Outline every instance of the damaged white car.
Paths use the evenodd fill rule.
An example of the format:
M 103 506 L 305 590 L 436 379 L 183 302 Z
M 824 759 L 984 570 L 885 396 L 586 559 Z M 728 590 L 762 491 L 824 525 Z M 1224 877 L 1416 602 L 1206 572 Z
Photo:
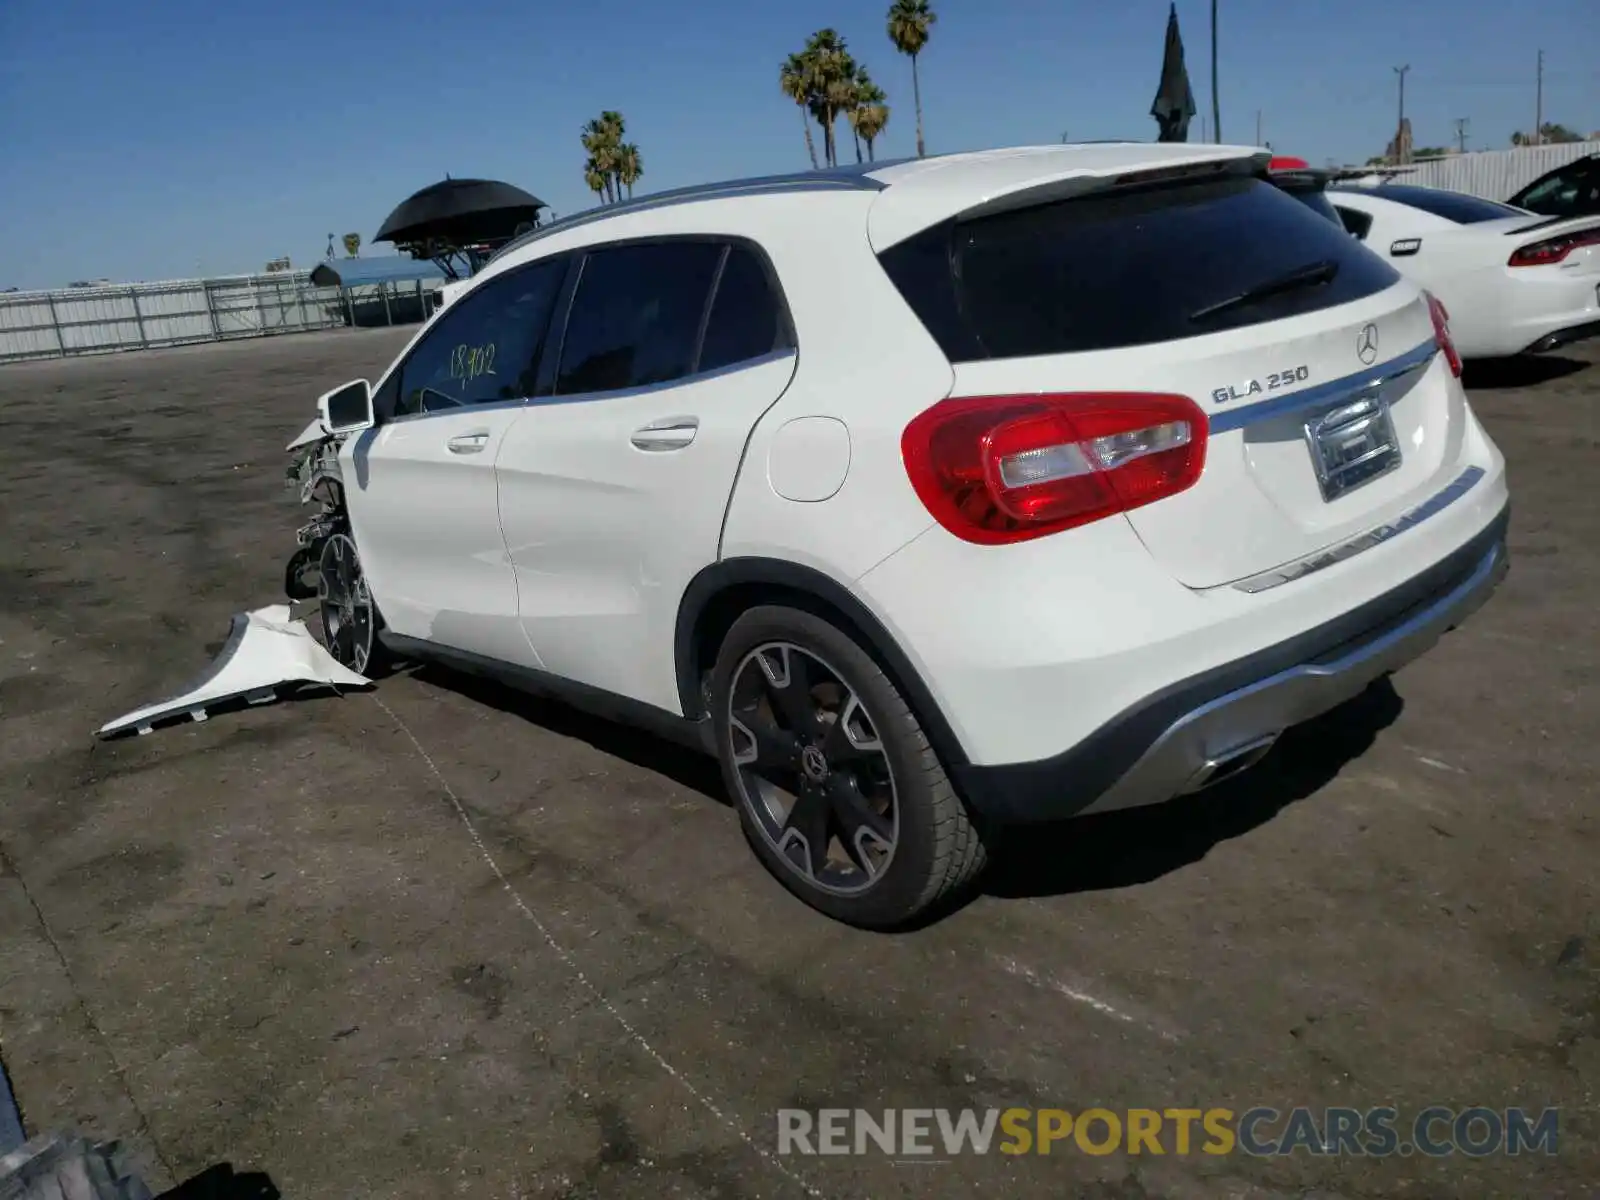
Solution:
M 389 654 L 478 673 L 658 730 L 715 755 L 753 850 L 790 891 L 835 919 L 885 929 L 933 911 L 977 880 L 994 829 L 1167 801 L 1248 770 L 1286 729 L 1326 711 L 1423 652 L 1486 600 L 1507 570 L 1505 461 L 1471 411 L 1443 307 L 1356 240 L 1274 184 L 1267 155 L 1250 147 L 1133 144 L 1036 147 L 724 184 L 604 207 L 512 242 L 427 322 L 374 385 L 359 379 L 323 396 L 316 422 L 294 442 L 296 486 L 315 508 L 287 574 L 291 598 L 316 592 L 332 656 L 370 679 Z

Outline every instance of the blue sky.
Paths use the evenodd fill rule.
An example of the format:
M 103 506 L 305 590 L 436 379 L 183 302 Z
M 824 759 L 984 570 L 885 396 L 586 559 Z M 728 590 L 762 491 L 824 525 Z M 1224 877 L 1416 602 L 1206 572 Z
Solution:
M 557 4 L 482 0 L 203 0 L 0 0 L 0 286 L 55 286 L 80 277 L 146 280 L 259 269 L 278 254 L 311 266 L 331 232 L 372 235 L 394 203 L 445 174 L 502 178 L 528 188 L 563 215 L 594 203 L 581 180 L 580 125 L 604 107 L 623 111 L 646 164 L 642 191 L 807 166 L 798 110 L 777 90 L 776 66 L 817 27 L 835 26 L 889 94 L 893 115 L 878 157 L 915 153 L 910 69 L 884 36 L 885 0 L 826 0 L 781 4 L 747 0 L 604 0 Z M 1454 117 L 1470 118 L 1469 148 L 1501 147 L 1533 121 L 1536 50 L 1545 49 L 1545 117 L 1600 129 L 1600 17 L 1593 0 L 1526 0 L 1509 20 L 1501 0 L 1222 0 L 1220 65 L 1223 132 L 1229 141 L 1253 141 L 1258 108 L 1266 142 L 1319 163 L 1380 154 L 1395 125 L 1395 66 L 1408 63 L 1407 108 L 1420 146 L 1449 141 Z M 941 17 L 921 64 L 929 152 L 1077 138 L 1154 138 L 1148 110 L 1156 85 L 1168 0 L 1104 5 L 1053 0 L 934 0 Z M 1209 112 L 1208 0 L 1178 3 L 1198 105 Z M 842 155 L 854 157 L 841 124 Z

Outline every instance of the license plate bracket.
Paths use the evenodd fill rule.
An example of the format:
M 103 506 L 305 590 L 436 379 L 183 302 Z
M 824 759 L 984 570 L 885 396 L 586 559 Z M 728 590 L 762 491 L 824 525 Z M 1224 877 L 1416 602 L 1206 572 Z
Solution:
M 1304 432 L 1312 463 L 1324 501 L 1329 502 L 1401 466 L 1402 453 L 1386 400 L 1379 391 L 1374 390 L 1324 410 L 1304 423 Z

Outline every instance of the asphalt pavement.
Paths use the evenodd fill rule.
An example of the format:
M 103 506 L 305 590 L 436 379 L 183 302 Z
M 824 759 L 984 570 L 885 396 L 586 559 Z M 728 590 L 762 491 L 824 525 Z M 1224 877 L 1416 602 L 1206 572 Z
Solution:
M 1251 773 L 1185 802 L 1038 830 L 1001 848 L 984 895 L 929 929 L 893 937 L 852 931 L 806 910 L 764 872 L 745 846 L 712 764 L 639 733 L 434 669 L 395 676 L 370 693 L 276 704 L 107 744 L 91 737 L 100 723 L 167 693 L 204 667 L 237 612 L 277 602 L 299 509 L 283 487 L 284 445 L 309 419 L 314 395 L 356 374 L 376 375 L 411 331 L 332 332 L 0 369 L 0 1049 L 28 1125 L 123 1138 L 151 1182 L 166 1187 L 220 1162 L 268 1175 L 284 1197 L 1100 1197 L 1587 1197 L 1600 1177 L 1600 933 L 1596 801 L 1599 794 L 1600 348 L 1470 372 L 1473 403 L 1511 462 L 1512 574 L 1484 610 L 1392 681 L 1288 737 Z M 1091 1153 L 1067 1138 L 1048 1155 L 781 1155 L 779 1109 L 1247 1109 L 1377 1105 L 1560 1109 L 1556 1154 L 1408 1156 Z

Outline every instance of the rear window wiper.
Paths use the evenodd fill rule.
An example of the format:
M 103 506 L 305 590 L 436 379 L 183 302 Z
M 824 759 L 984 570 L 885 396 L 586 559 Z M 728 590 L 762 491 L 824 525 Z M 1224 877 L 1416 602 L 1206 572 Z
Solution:
M 1189 315 L 1188 321 L 1196 322 L 1230 309 L 1281 293 L 1329 283 L 1339 272 L 1339 263 L 1331 259 L 1323 259 L 1304 265 L 1252 287 L 1243 292 L 1197 310 Z

